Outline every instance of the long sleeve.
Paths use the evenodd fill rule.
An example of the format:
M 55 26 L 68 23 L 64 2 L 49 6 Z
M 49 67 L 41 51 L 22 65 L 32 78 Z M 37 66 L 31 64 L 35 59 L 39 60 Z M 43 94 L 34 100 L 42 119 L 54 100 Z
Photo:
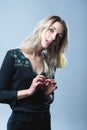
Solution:
M 10 52 L 11 51 L 8 51 L 3 61 L 0 71 L 0 103 L 5 103 L 10 104 L 14 102 L 16 100 L 17 96 L 17 91 L 12 91 L 11 89 L 11 85 L 12 77 L 14 73 L 14 60 Z

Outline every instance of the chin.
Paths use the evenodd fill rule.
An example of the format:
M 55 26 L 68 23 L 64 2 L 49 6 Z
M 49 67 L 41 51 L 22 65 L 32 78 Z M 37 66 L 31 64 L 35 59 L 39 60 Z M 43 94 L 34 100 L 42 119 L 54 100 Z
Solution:
M 44 42 L 44 44 L 42 44 L 42 47 L 45 49 L 49 47 L 51 45 L 47 42 Z
M 47 46 L 43 46 L 44 49 L 46 49 L 50 46 L 45 45 Z

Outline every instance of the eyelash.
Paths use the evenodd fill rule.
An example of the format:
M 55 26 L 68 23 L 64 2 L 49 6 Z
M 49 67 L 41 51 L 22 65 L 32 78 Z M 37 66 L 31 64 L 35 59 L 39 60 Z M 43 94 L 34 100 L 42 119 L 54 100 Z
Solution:
M 52 34 L 54 31 L 54 29 L 50 28 L 49 29 L 49 30 Z
M 57 34 L 57 37 L 61 39 L 63 38 L 63 35 L 61 34 Z M 54 29 L 53 28 L 49 28 L 49 31 L 52 33 L 54 33 Z

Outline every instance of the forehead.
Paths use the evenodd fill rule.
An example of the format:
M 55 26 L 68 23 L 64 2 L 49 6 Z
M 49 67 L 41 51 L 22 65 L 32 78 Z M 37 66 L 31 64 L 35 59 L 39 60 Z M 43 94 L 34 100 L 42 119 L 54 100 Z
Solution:
M 63 31 L 63 26 L 60 22 L 56 22 L 54 23 L 49 27 L 53 27 L 55 30 L 56 31 L 60 33 L 64 32 Z

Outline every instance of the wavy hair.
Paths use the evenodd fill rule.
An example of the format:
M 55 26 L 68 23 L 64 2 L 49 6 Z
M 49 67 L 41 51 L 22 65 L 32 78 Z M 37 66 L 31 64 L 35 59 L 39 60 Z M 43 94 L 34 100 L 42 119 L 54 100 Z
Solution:
M 66 62 L 66 59 L 64 55 L 64 51 L 68 43 L 68 31 L 67 26 L 65 22 L 61 17 L 57 16 L 51 16 L 49 17 L 48 17 L 39 22 L 39 23 L 36 27 L 33 33 L 24 40 L 24 41 L 20 46 L 21 50 L 22 49 L 28 50 L 30 48 L 34 48 L 41 40 L 41 36 L 42 32 L 45 28 L 49 28 L 50 26 L 56 22 L 60 22 L 62 24 L 63 28 L 63 36 L 61 40 L 57 40 L 57 37 L 55 41 L 54 42 L 53 40 L 54 44 L 52 44 L 46 49 L 42 52 L 44 61 L 44 71 L 48 74 L 48 78 L 49 76 L 51 79 L 54 74 L 56 70 L 56 68 L 60 68 L 65 66 Z

